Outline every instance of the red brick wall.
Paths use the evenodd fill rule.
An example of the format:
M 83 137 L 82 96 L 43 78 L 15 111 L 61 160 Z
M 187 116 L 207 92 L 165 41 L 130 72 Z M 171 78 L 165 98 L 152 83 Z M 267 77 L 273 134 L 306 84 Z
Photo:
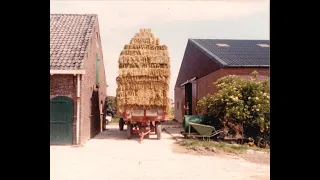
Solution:
M 269 75 L 269 68 L 223 68 L 197 80 L 198 81 L 198 85 L 197 100 L 199 100 L 203 97 L 207 95 L 208 93 L 212 94 L 218 91 L 216 87 L 213 83 L 219 79 L 220 78 L 227 75 L 237 75 L 242 77 L 247 78 L 251 77 L 251 73 L 255 70 L 259 73 L 259 78 L 268 77 Z
M 93 39 L 95 43 L 97 42 L 99 47 L 95 49 L 98 51 L 100 61 L 99 68 L 99 82 L 100 86 L 99 91 L 100 100 L 103 100 L 103 104 L 104 103 L 107 93 L 107 86 L 105 70 L 104 65 L 104 61 L 103 57 L 101 41 L 99 25 L 100 24 L 96 23 L 95 28 L 95 35 Z
M 213 83 L 220 78 L 227 75 L 236 75 L 240 76 L 244 78 L 248 78 L 251 77 L 251 73 L 255 70 L 259 73 L 258 79 L 264 79 L 270 77 L 270 73 L 269 68 L 222 68 L 212 73 L 197 80 L 196 97 L 195 99 L 193 96 L 193 113 L 195 114 L 197 113 L 195 108 L 196 104 L 196 102 L 209 93 L 212 94 L 218 91 L 216 87 Z M 175 102 L 181 102 L 182 100 L 182 88 L 176 87 L 175 90 Z M 182 109 L 178 110 L 175 107 L 175 117 L 178 121 L 182 121 L 183 113 Z
M 185 112 L 184 108 L 185 104 L 185 89 L 183 88 L 178 88 L 180 87 L 174 89 L 175 93 L 174 96 L 175 100 L 174 109 L 174 119 L 175 119 L 181 122 L 183 118 Z M 192 112 L 194 114 L 196 114 L 196 108 L 195 104 L 197 101 L 196 96 L 197 98 L 197 81 L 196 81 L 192 83 L 192 105 L 193 103 Z
M 104 102 L 106 95 L 106 81 L 104 67 L 102 52 L 101 44 L 99 26 L 96 20 L 92 34 L 91 40 L 89 42 L 84 62 L 84 68 L 86 72 L 82 77 L 81 90 L 81 110 L 80 133 L 80 144 L 85 143 L 90 138 L 91 132 L 91 114 L 92 116 L 91 107 L 91 98 L 93 90 L 96 88 L 96 53 L 99 57 L 99 82 L 100 86 L 99 91 L 99 99 Z M 99 118 L 102 124 L 102 117 Z M 98 32 L 98 37 L 96 36 Z M 98 43 L 98 46 L 95 44 Z
M 183 106 L 181 102 L 182 102 L 182 89 L 180 88 L 175 88 L 174 91 L 175 95 L 174 93 L 174 103 L 175 101 L 174 108 L 174 119 L 178 120 L 182 120 L 183 116 L 182 118 L 183 112 Z
M 175 110 L 174 117 L 175 119 L 181 121 L 184 113 L 184 99 L 182 96 L 182 90 L 180 89 L 180 85 L 188 80 L 189 80 L 195 77 L 202 77 L 207 75 L 214 71 L 218 70 L 221 67 L 213 61 L 213 60 L 200 50 L 198 46 L 197 46 L 190 40 L 188 40 L 187 46 L 185 52 L 179 72 L 176 83 L 175 88 Z M 192 100 L 194 105 L 196 103 L 194 95 L 193 94 Z M 179 110 L 177 107 L 177 103 L 179 103 Z M 193 89 L 198 89 L 195 87 L 193 87 Z M 193 111 L 195 111 L 195 109 L 193 106 Z
M 219 69 L 221 67 L 217 64 L 213 60 L 200 50 L 200 48 L 194 44 L 189 39 L 185 52 L 179 72 L 176 83 L 175 87 L 180 87 L 181 84 L 194 77 L 198 77 L 197 78 L 205 76 Z
M 75 137 L 76 129 L 76 84 L 76 76 L 72 75 L 51 75 L 50 78 L 50 99 L 51 99 L 57 96 L 65 96 L 70 98 L 73 99 L 74 112 L 73 129 L 73 144 L 77 143 L 76 142 L 76 135 Z

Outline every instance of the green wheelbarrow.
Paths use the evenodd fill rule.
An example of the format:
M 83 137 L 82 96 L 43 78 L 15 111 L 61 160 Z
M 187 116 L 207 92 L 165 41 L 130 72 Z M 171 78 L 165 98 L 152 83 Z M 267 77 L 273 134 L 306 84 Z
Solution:
M 203 138 L 204 142 L 205 140 L 210 141 L 210 138 L 215 136 L 223 132 L 224 131 L 216 130 L 213 126 L 198 124 L 189 122 L 188 127 L 188 132 L 181 132 L 182 135 L 187 138 Z M 195 133 L 191 132 L 191 127 L 195 129 L 197 133 Z

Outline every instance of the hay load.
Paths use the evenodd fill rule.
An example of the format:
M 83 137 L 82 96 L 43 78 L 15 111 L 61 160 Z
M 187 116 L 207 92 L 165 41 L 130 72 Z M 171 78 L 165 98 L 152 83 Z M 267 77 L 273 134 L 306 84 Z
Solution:
M 140 29 L 140 31 L 131 39 L 130 44 L 124 46 L 124 49 L 121 51 L 119 59 L 119 75 L 117 78 L 117 83 L 118 87 L 116 92 L 117 102 L 117 113 L 123 113 L 125 109 L 140 109 L 145 107 L 149 108 L 161 107 L 166 110 L 169 106 L 170 101 L 168 97 L 170 76 L 170 59 L 168 53 L 168 47 L 165 45 L 160 45 L 160 40 L 153 35 L 150 29 Z

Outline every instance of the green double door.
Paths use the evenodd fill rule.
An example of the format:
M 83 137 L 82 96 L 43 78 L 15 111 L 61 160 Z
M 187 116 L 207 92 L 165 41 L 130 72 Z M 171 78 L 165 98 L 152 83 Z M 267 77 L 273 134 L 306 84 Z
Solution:
M 52 99 L 51 98 L 50 105 L 50 144 L 53 145 L 71 145 L 72 143 L 72 128 L 74 111 L 73 100 L 70 98 L 62 96 L 59 96 Z

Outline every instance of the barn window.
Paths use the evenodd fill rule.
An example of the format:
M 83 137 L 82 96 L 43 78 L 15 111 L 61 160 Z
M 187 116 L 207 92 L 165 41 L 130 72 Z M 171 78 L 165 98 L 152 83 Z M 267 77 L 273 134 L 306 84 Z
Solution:
M 227 44 L 216 44 L 217 46 L 222 47 L 229 47 L 229 45 Z
M 97 53 L 96 55 L 96 82 L 97 86 L 99 83 L 99 57 Z
M 257 44 L 258 46 L 263 47 L 271 47 L 267 44 Z

